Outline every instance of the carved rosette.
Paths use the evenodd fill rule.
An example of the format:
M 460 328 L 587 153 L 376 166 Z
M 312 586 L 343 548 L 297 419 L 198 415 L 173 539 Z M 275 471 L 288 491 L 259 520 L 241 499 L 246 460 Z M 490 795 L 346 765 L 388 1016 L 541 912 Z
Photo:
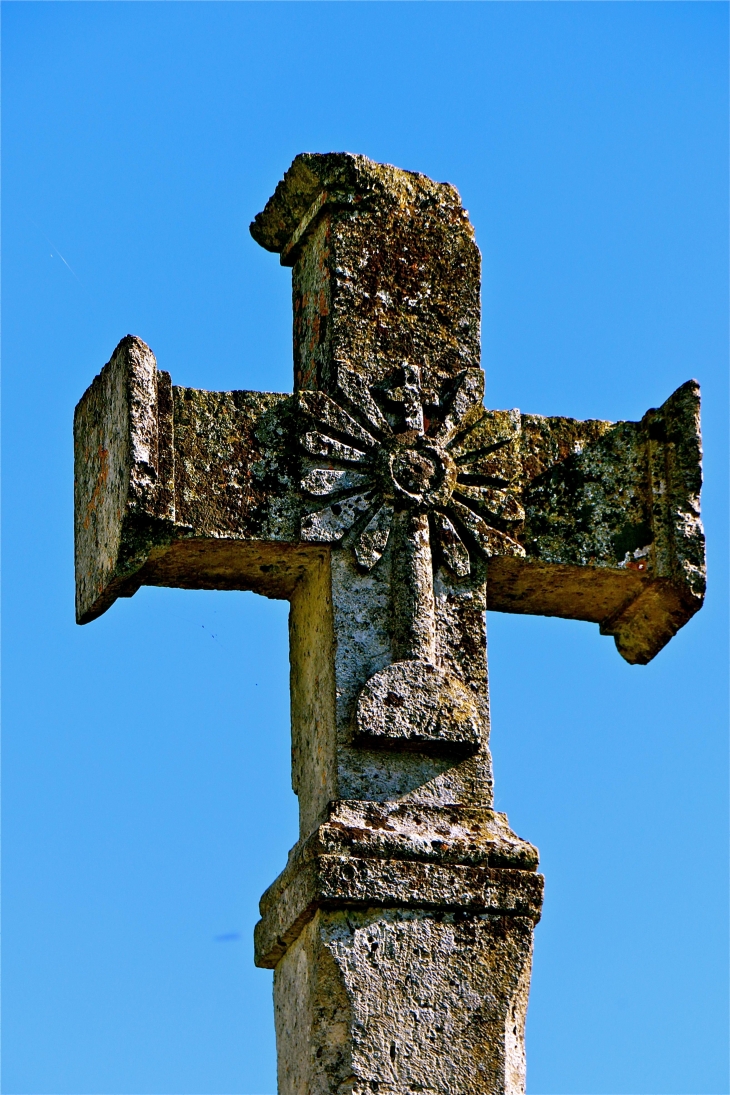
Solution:
M 521 468 L 517 440 L 521 422 L 517 412 L 487 412 L 483 406 L 483 372 L 468 368 L 439 392 L 423 385 L 419 367 L 404 363 L 383 382 L 369 387 L 355 372 L 341 368 L 338 375 L 341 402 L 322 392 L 299 392 L 305 466 L 301 486 L 307 496 L 325 501 L 302 518 L 301 539 L 350 547 L 362 572 L 377 566 L 390 542 L 393 663 L 367 681 L 358 698 L 353 736 L 361 745 L 457 754 L 477 751 L 482 740 L 482 714 L 468 685 L 437 666 L 433 577 L 434 565 L 442 565 L 454 580 L 467 580 L 473 571 L 474 556 L 525 555 L 515 535 L 525 517 L 518 496 Z
M 301 535 L 304 540 L 351 545 L 360 568 L 373 569 L 386 548 L 396 513 L 406 511 L 416 515 L 428 515 L 431 541 L 437 548 L 439 561 L 457 578 L 469 576 L 474 550 L 486 556 L 526 554 L 514 535 L 525 517 L 516 493 L 521 467 L 515 440 L 519 430 L 518 412 L 487 412 L 483 406 L 483 371 L 467 368 L 446 391 L 438 392 L 422 387 L 419 367 L 405 364 L 384 384 L 368 388 L 357 374 L 341 368 L 339 377 L 344 406 L 322 392 L 299 392 L 298 399 L 306 427 L 302 440 L 309 464 L 301 484 L 305 493 L 328 503 L 310 513 L 302 520 Z

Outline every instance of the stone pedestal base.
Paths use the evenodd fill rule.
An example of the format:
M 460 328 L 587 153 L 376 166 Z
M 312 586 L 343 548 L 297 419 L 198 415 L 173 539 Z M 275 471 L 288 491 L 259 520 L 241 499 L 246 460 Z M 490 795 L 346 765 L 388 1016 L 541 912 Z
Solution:
M 287 868 L 262 899 L 262 919 L 256 930 L 257 964 L 275 967 L 274 989 L 280 1095 L 342 1095 L 436 1093 L 443 1095 L 522 1095 L 525 1087 L 524 1027 L 530 980 L 533 926 L 539 917 L 543 879 L 535 873 L 536 850 L 510 833 L 504 817 L 491 811 L 343 802 L 331 805 L 329 819 L 292 853 Z M 505 864 L 511 860 L 520 866 L 490 866 L 490 860 Z
M 310 1095 L 432 1092 L 446 1095 L 522 1095 L 525 1089 L 524 1027 L 529 988 L 533 922 L 527 918 L 478 913 L 436 912 L 406 909 L 318 910 L 276 968 L 274 990 L 280 1095 Z

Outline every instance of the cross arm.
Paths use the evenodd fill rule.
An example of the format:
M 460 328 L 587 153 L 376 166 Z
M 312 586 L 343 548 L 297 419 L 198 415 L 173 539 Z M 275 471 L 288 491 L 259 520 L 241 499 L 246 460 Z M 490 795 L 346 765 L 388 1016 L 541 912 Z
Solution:
M 519 432 L 522 501 L 525 511 L 524 531 L 519 537 L 526 551 L 525 558 L 501 556 L 489 561 L 488 608 L 500 611 L 549 615 L 598 622 L 603 634 L 613 635 L 619 652 L 629 663 L 647 663 L 702 605 L 705 588 L 704 538 L 699 513 L 701 477 L 701 443 L 699 423 L 699 385 L 691 380 L 678 389 L 660 408 L 649 410 L 640 422 L 579 421 L 567 418 L 520 415 Z
M 74 422 L 76 606 L 78 623 L 87 623 L 100 615 L 120 596 L 131 596 L 142 584 L 224 589 L 252 589 L 273 597 L 288 597 L 310 555 L 323 549 L 299 543 L 299 507 L 287 443 L 292 397 L 277 393 L 204 391 L 171 385 L 169 373 L 159 370 L 151 350 L 139 339 L 127 335 L 77 405 Z

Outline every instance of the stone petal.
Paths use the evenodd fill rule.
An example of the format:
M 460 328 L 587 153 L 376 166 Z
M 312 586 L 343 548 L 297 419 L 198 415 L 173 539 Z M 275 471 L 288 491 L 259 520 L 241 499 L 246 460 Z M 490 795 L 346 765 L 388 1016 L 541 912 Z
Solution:
M 455 574 L 460 577 L 468 576 L 471 568 L 468 551 L 459 536 L 453 524 L 445 514 L 434 512 L 432 518 L 444 560 L 448 568 Z
M 338 385 L 340 389 L 351 402 L 366 418 L 371 427 L 377 432 L 387 435 L 392 433 L 390 426 L 382 412 L 373 398 L 365 378 L 354 370 L 340 364 L 337 373 Z
M 486 556 L 507 555 L 523 557 L 526 555 L 525 549 L 516 541 L 499 531 L 488 526 L 484 520 L 466 506 L 452 498 L 451 505 L 451 511 L 474 538 Z
M 358 519 L 366 513 L 372 503 L 367 494 L 361 493 L 332 504 L 303 518 L 301 524 L 301 538 L 306 541 L 326 542 L 333 543 L 339 541 Z
M 308 432 L 302 439 L 303 447 L 313 455 L 327 457 L 345 462 L 356 463 L 362 463 L 366 461 L 366 454 L 335 439 L 326 436 L 318 432 Z
M 448 446 L 454 459 L 460 464 L 461 457 L 469 453 L 475 453 L 490 449 L 509 441 L 515 441 L 521 433 L 521 416 L 518 409 L 508 411 L 484 411 L 474 424 L 468 423 L 470 428 L 458 434 L 449 441 Z
M 490 487 L 472 486 L 457 482 L 454 493 L 467 500 L 484 515 L 496 518 L 503 522 L 514 523 L 523 521 L 525 517 L 524 509 L 515 496 L 511 492 Z
M 458 379 L 443 422 L 435 436 L 441 443 L 447 443 L 459 430 L 464 428 L 470 423 L 472 416 L 479 416 L 483 411 L 482 401 L 484 394 L 484 375 L 482 370 L 478 368 L 465 369 Z
M 316 391 L 300 391 L 297 396 L 300 409 L 315 418 L 318 423 L 335 431 L 366 450 L 375 447 L 377 443 L 374 437 L 362 427 L 342 408 L 324 392 Z
M 381 557 L 388 541 L 393 513 L 392 507 L 385 503 L 377 511 L 360 534 L 355 543 L 355 553 L 358 563 L 366 569 L 371 569 Z
M 367 487 L 371 480 L 371 476 L 367 473 L 352 470 L 328 469 L 316 468 L 309 471 L 301 481 L 301 487 L 307 493 L 314 496 L 327 496 L 334 493 L 352 489 L 362 489 Z

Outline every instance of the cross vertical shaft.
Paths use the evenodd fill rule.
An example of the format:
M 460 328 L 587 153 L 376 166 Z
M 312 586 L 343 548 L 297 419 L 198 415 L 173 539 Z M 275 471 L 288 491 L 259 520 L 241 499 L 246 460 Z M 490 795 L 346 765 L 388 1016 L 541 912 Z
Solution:
M 292 677 L 298 705 L 312 714 L 295 739 L 295 783 L 301 806 L 301 841 L 284 873 L 264 897 L 256 939 L 258 961 L 273 967 L 281 1095 L 366 1091 L 521 1092 L 524 1086 L 523 1036 L 533 928 L 541 906 L 536 850 L 510 833 L 504 817 L 493 812 L 485 635 L 487 559 L 474 543 L 480 534 L 493 551 L 524 554 L 510 534 L 522 515 L 506 484 L 460 468 L 462 435 L 470 436 L 472 457 L 503 441 L 496 426 L 474 441 L 471 428 L 483 417 L 483 382 L 479 362 L 479 257 L 471 227 L 454 188 L 355 157 L 298 157 L 251 233 L 293 269 L 295 388 L 299 393 L 304 540 L 330 546 L 328 587 L 332 616 L 334 713 L 316 716 L 323 676 L 303 673 L 298 659 L 327 661 L 303 640 L 322 610 L 304 594 L 292 602 Z M 474 491 L 484 516 L 469 508 L 475 532 L 458 531 L 457 498 Z M 333 764 L 326 778 L 319 760 L 312 765 L 314 737 Z

